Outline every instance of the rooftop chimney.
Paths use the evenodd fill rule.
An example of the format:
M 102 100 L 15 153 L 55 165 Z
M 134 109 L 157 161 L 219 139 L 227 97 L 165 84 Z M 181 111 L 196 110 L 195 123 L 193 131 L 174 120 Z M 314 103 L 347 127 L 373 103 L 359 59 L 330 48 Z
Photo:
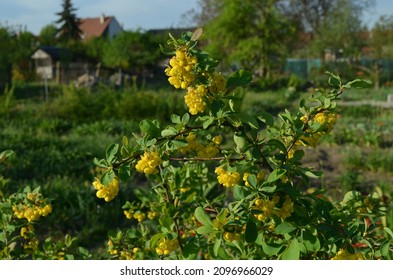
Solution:
M 105 15 L 103 12 L 100 17 L 100 24 L 104 24 L 105 20 Z

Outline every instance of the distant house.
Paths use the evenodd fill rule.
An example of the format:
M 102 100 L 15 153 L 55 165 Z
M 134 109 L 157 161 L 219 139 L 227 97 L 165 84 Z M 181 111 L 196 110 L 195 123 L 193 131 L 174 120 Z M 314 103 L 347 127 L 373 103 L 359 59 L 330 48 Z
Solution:
M 43 78 L 52 79 L 55 75 L 55 65 L 62 60 L 68 56 L 69 56 L 69 51 L 63 48 L 46 46 L 42 46 L 34 52 L 31 58 L 34 59 L 36 68 L 36 73 Z
M 78 79 L 82 75 L 96 72 L 96 65 L 90 62 L 85 58 L 81 56 L 74 56 L 68 49 L 50 46 L 51 47 L 42 46 L 33 53 L 31 57 L 35 62 L 35 67 L 37 75 L 44 79 L 53 79 L 57 83 L 67 83 L 74 80 Z
M 102 37 L 113 38 L 119 33 L 123 31 L 123 29 L 114 16 L 108 16 L 102 15 L 99 17 L 91 18 L 87 18 L 81 19 L 79 27 L 82 32 L 82 38 L 85 42 L 92 38 L 97 37 Z

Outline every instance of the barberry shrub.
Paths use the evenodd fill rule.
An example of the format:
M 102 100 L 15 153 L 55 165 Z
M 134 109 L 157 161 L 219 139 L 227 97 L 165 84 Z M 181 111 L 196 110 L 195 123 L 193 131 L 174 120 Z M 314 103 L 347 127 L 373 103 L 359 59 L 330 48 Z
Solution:
M 7 189 L 8 180 L 0 175 L 0 260 L 7 259 L 47 259 L 51 260 L 58 259 L 86 259 L 91 257 L 91 254 L 84 248 L 77 246 L 77 239 L 67 234 L 62 241 L 58 239 L 54 240 L 53 236 L 44 237 L 37 234 L 36 230 L 40 226 L 40 220 L 48 215 L 52 213 L 52 208 L 51 199 L 44 197 L 40 191 L 39 187 L 33 189 L 28 186 L 14 193 L 9 193 Z M 0 151 L 0 165 L 9 158 L 15 154 L 10 150 Z
M 358 79 L 343 84 L 339 76 L 328 73 L 328 89 L 317 89 L 310 100 L 301 100 L 298 112 L 286 111 L 275 116 L 263 111 L 253 115 L 240 110 L 242 97 L 239 88 L 252 82 L 252 76 L 248 71 L 240 70 L 228 75 L 216 71 L 217 61 L 204 51 L 198 48 L 198 40 L 203 32 L 199 29 L 193 33 L 187 32 L 177 39 L 170 35 L 169 50 L 161 49 L 171 57 L 165 72 L 171 85 L 185 93 L 184 98 L 189 112 L 181 116 L 175 114 L 171 115 L 172 124 L 163 127 L 157 120 L 143 120 L 140 124 L 140 133 L 134 133 L 132 139 L 123 136 L 122 144 L 113 144 L 108 147 L 105 159 L 95 159 L 95 163 L 104 171 L 94 183 L 98 196 L 108 201 L 114 199 L 119 189 L 119 182 L 139 181 L 133 186 L 135 197 L 124 205 L 124 217 L 131 220 L 128 229 L 109 235 L 108 254 L 113 259 L 340 259 L 383 259 L 392 257 L 391 248 L 393 233 L 387 226 L 384 218 L 387 203 L 379 189 L 367 195 L 354 191 L 347 192 L 341 202 L 334 203 L 327 198 L 322 190 L 312 188 L 312 179 L 322 176 L 321 172 L 305 167 L 302 161 L 303 155 L 317 145 L 320 138 L 331 132 L 337 119 L 337 101 L 346 90 L 369 86 L 370 82 Z

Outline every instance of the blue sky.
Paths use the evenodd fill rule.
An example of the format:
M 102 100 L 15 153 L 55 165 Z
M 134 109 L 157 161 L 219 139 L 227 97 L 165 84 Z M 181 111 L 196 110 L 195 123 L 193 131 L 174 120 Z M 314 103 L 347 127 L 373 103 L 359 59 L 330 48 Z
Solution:
M 72 2 L 77 11 L 77 17 L 96 17 L 102 14 L 111 15 L 115 16 L 120 23 L 128 30 L 134 30 L 138 28 L 147 29 L 174 27 L 181 26 L 181 16 L 191 9 L 197 7 L 197 0 L 73 0 Z M 61 11 L 61 6 L 62 0 L 0 0 L 0 25 L 19 25 L 26 26 L 27 30 L 32 32 L 38 34 L 42 27 L 55 21 L 57 17 L 55 13 Z M 393 15 L 393 0 L 376 0 L 377 6 L 365 14 L 364 19 L 368 26 L 372 26 L 375 21 L 381 15 Z
M 191 9 L 196 7 L 197 0 L 72 0 L 73 6 L 77 9 L 76 13 L 78 17 L 82 18 L 87 17 L 98 17 L 103 13 L 107 15 L 115 16 L 118 21 L 128 30 L 140 28 L 145 29 L 163 28 L 180 26 L 181 20 L 181 16 Z M 62 10 L 62 0 L 0 0 L 0 25 L 19 25 L 26 26 L 27 30 L 32 32 L 38 34 L 45 25 L 53 23 L 58 17 L 56 13 Z

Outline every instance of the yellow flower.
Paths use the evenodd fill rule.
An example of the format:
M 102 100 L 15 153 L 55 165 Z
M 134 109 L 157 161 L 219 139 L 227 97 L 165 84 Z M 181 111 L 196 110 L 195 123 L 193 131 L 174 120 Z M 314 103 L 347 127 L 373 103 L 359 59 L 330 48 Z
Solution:
M 206 98 L 207 92 L 207 88 L 203 85 L 199 85 L 197 88 L 193 87 L 188 87 L 187 93 L 184 98 L 185 98 L 185 102 L 189 109 L 190 114 L 195 115 L 199 113 L 203 113 L 207 106 Z
M 191 82 L 195 80 L 195 75 L 193 74 L 193 70 L 197 62 L 197 58 L 186 53 L 186 49 L 182 48 L 177 50 L 175 56 L 172 57 L 169 62 L 169 66 L 165 69 L 165 75 L 169 76 L 168 80 L 171 85 L 178 89 L 185 89 L 189 86 Z
M 133 215 L 133 218 L 137 220 L 139 221 L 137 222 L 141 222 L 146 218 L 146 214 L 140 211 L 136 211 Z
M 362 253 L 360 252 L 353 254 L 352 254 L 348 252 L 344 249 L 340 249 L 338 253 L 330 260 L 363 260 L 365 259 Z
M 157 168 L 162 162 L 158 152 L 154 151 L 152 152 L 148 152 L 148 151 L 141 155 L 141 159 L 137 162 L 136 167 L 135 165 L 137 171 L 142 173 L 149 174 L 157 174 L 158 172 Z
M 127 219 L 132 219 L 133 215 L 133 212 L 130 208 L 129 210 L 124 210 L 123 212 Z
M 223 137 L 219 136 L 213 137 L 212 142 L 205 146 L 202 144 L 197 142 L 196 136 L 194 133 L 190 132 L 188 136 L 184 138 L 188 143 L 186 147 L 181 147 L 179 150 L 180 153 L 184 154 L 188 152 L 194 152 L 199 157 L 211 158 L 215 156 L 219 153 L 218 145 L 220 145 L 216 143 L 221 143 Z
M 152 220 L 156 218 L 158 216 L 158 212 L 154 211 L 149 211 L 148 214 L 148 219 Z
M 217 178 L 219 183 L 226 187 L 232 187 L 236 185 L 240 180 L 240 173 L 236 172 L 225 171 L 221 166 L 215 169 L 215 173 L 218 174 Z
M 171 252 L 176 250 L 179 246 L 177 239 L 171 240 L 164 238 L 160 239 L 160 240 L 156 249 L 156 253 L 160 255 L 169 255 Z
M 216 146 L 217 144 L 217 146 L 221 144 L 223 139 L 221 135 L 219 135 L 214 137 L 213 137 L 212 141 Z
M 267 218 L 271 217 L 274 212 L 274 208 L 279 201 L 279 197 L 277 196 L 275 196 L 271 199 L 273 200 L 267 199 L 257 199 L 254 203 L 255 207 L 254 205 L 253 209 L 261 211 L 263 213 L 259 213 L 254 215 L 258 220 L 262 222 L 263 221 Z
M 283 204 L 283 205 L 279 210 L 275 211 L 275 214 L 279 217 L 284 220 L 292 214 L 294 210 L 292 200 L 288 197 L 287 196 Z
M 224 240 L 229 241 L 227 242 L 232 242 L 236 240 L 239 240 L 240 238 L 240 234 L 236 232 L 224 232 L 223 236 Z
M 114 199 L 114 198 L 117 194 L 119 190 L 119 184 L 118 180 L 115 176 L 110 183 L 106 186 L 101 183 L 99 179 L 96 179 L 93 183 L 94 188 L 97 190 L 96 196 L 99 198 L 103 198 L 106 202 L 108 202 Z

